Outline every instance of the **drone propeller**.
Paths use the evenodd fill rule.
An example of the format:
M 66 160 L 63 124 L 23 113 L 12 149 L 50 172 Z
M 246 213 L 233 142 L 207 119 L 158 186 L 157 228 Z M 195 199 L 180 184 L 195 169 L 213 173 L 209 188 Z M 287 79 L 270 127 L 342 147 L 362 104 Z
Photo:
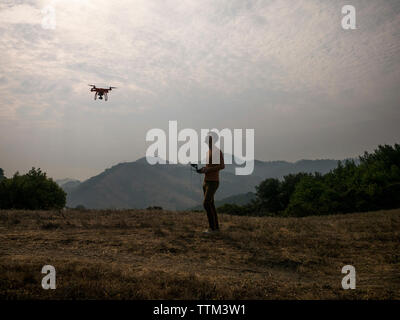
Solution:
M 118 87 L 114 87 L 110 86 L 109 89 L 110 90 L 117 88 Z
M 90 86 L 94 88 L 95 88 L 95 85 L 89 84 L 87 85 Z

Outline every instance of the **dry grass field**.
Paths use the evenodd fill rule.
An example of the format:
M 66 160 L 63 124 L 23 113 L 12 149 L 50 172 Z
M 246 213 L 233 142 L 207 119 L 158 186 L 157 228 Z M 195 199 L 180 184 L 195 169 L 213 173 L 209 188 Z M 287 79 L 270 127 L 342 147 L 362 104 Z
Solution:
M 301 218 L 244 217 L 220 215 L 222 233 L 214 235 L 201 234 L 206 226 L 206 216 L 202 213 L 130 210 L 126 211 L 84 211 L 69 210 L 61 212 L 17 211 L 0 211 L 0 299 L 400 299 L 400 210 Z M 41 267 L 47 264 L 54 265 L 57 273 L 57 289 L 44 291 L 41 286 Z M 357 288 L 353 290 L 342 290 L 342 267 L 347 264 L 354 265 L 357 273 Z

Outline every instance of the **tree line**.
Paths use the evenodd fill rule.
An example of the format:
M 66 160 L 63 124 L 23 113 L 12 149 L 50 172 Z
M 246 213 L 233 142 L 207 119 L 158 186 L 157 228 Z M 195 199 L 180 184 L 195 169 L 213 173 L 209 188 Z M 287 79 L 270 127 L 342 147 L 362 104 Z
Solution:
M 372 153 L 365 152 L 359 159 L 357 163 L 353 160 L 339 161 L 337 167 L 326 174 L 314 173 L 315 174 L 306 173 L 290 174 L 281 179 L 269 178 L 261 182 L 256 188 L 256 199 L 247 205 L 241 206 L 230 204 L 226 204 L 218 208 L 219 212 L 241 215 L 258 215 L 297 216 L 322 215 L 342 213 L 359 212 L 396 208 L 400 208 L 400 144 L 392 145 L 381 145 Z
M 339 161 L 337 167 L 326 174 L 314 173 L 302 173 L 285 175 L 283 179 L 269 178 L 261 182 L 256 188 L 256 199 L 245 205 L 226 204 L 218 208 L 219 212 L 238 215 L 302 216 L 371 211 L 375 210 L 400 208 L 400 144 L 392 145 L 381 145 L 372 153 L 365 152 L 357 162 L 353 160 Z M 36 210 L 59 209 L 64 208 L 66 203 L 66 193 L 55 182 L 39 169 L 32 168 L 27 174 L 21 175 L 17 172 L 11 179 L 4 176 L 4 172 L 0 167 L 0 209 L 25 209 Z
M 17 172 L 12 178 L 5 178 L 3 169 L 0 168 L 0 209 L 16 209 L 39 210 L 60 209 L 64 208 L 66 201 L 66 193 L 52 179 L 47 177 L 46 174 L 39 169 L 32 168 L 27 174 L 21 175 Z

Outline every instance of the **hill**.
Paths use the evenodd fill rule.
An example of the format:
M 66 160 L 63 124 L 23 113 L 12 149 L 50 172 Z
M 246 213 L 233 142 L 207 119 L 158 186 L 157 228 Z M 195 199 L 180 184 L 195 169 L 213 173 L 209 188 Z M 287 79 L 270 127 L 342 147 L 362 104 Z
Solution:
M 159 206 L 169 209 L 182 209 L 196 205 L 201 201 L 201 177 L 196 173 L 192 172 L 189 166 L 177 165 L 150 165 L 143 159 L 129 163 L 122 163 L 106 170 L 102 173 L 85 181 L 68 193 L 67 200 L 67 206 L 72 207 L 83 205 L 87 208 L 101 209 L 106 208 L 145 208 L 149 206 Z M 240 193 L 242 189 L 251 190 L 260 180 L 257 176 L 239 177 L 229 172 L 225 172 L 220 175 L 225 187 L 218 191 L 218 197 L 223 198 L 235 194 Z
M 75 210 L 57 211 L 0 211 L 0 299 L 356 299 L 400 299 L 400 258 L 399 251 L 400 210 L 300 218 L 245 217 L 220 215 L 221 234 L 205 235 L 201 233 L 206 225 L 205 213 L 130 210 L 126 211 L 79 211 Z M 40 285 L 43 275 L 40 271 L 44 264 L 54 265 L 57 273 L 57 290 L 43 290 Z M 343 276 L 342 267 L 349 264 L 356 268 L 356 290 L 342 290 L 341 283 Z
M 73 190 L 75 188 L 80 185 L 81 182 L 79 180 L 75 179 L 65 178 L 67 179 L 62 179 L 54 181 L 67 193 L 67 194 Z
M 61 187 L 65 185 L 70 183 L 75 184 L 79 184 L 80 182 L 80 181 L 76 179 L 66 178 L 64 179 L 59 179 L 54 181 Z
M 67 207 L 82 205 L 88 208 L 98 209 L 113 208 L 145 208 L 149 206 L 161 206 L 166 209 L 173 210 L 180 210 L 193 207 L 201 203 L 202 192 L 201 188 L 202 182 L 201 177 L 190 170 L 189 166 L 177 165 L 149 165 L 144 157 L 134 162 L 121 163 L 106 170 L 100 174 L 70 188 L 63 187 L 67 194 Z M 235 165 L 227 165 L 225 170 L 221 171 L 221 186 L 216 195 L 216 201 L 235 195 L 254 191 L 255 186 L 268 177 L 281 178 L 288 173 L 307 172 L 317 172 L 325 173 L 337 166 L 337 160 L 302 160 L 294 163 L 282 161 L 267 162 L 255 161 L 255 169 L 252 175 L 246 176 L 238 176 L 234 175 Z

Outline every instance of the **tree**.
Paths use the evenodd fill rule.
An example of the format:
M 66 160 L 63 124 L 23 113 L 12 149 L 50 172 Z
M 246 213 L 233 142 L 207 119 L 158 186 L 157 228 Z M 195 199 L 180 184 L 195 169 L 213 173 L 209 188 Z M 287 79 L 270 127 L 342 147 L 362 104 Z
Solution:
M 302 179 L 296 186 L 295 191 L 292 195 L 288 206 L 285 211 L 289 215 L 293 215 L 300 216 L 369 211 L 375 210 L 396 208 L 400 207 L 400 145 L 396 144 L 393 146 L 386 145 L 380 146 L 372 153 L 365 152 L 363 156 L 361 156 L 359 165 L 350 160 L 343 163 L 339 162 L 338 167 L 325 175 L 317 177 Z
M 281 181 L 280 201 L 282 205 L 282 210 L 284 210 L 288 205 L 290 201 L 290 199 L 295 190 L 296 185 L 300 182 L 303 178 L 312 176 L 312 175 L 308 173 L 303 173 L 302 172 L 295 174 L 291 174 L 284 176 L 282 183 Z
M 0 209 L 20 209 L 37 210 L 60 209 L 64 207 L 66 203 L 66 194 L 51 178 L 47 178 L 46 174 L 39 169 L 32 168 L 26 175 L 20 175 L 17 171 L 11 179 L 3 179 L 0 184 Z
M 326 203 L 322 203 L 322 199 L 327 197 L 323 197 L 324 192 L 325 188 L 321 175 L 311 175 L 302 179 L 296 186 L 295 191 L 291 197 L 289 204 L 285 211 L 286 215 L 298 216 L 317 215 L 327 210 L 322 210 L 322 206 L 326 207 Z
M 274 178 L 268 178 L 262 182 L 256 188 L 256 194 L 258 202 L 259 208 L 264 211 L 271 213 L 275 213 L 280 211 L 285 208 L 281 202 L 280 191 L 281 193 L 281 184 L 279 180 Z
M 300 182 L 303 178 L 312 176 L 311 174 L 305 173 L 298 173 L 296 174 L 291 174 L 284 176 L 283 181 L 273 178 L 269 178 L 260 183 L 260 185 L 256 187 L 257 193 L 256 192 L 257 199 L 255 202 L 256 207 L 258 204 L 258 210 L 263 211 L 268 213 L 272 213 L 277 214 L 283 212 L 287 207 L 290 201 L 290 199 L 295 190 L 296 185 Z

